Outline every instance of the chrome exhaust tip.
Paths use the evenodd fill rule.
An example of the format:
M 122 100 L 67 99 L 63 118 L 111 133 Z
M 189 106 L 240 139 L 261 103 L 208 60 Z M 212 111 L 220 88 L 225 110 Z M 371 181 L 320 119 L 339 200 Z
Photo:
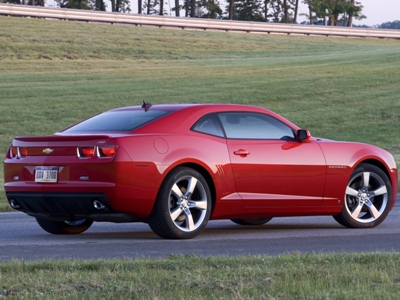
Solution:
M 99 210 L 105 209 L 106 207 L 103 203 L 98 200 L 94 200 L 93 203 L 94 208 L 98 209 Z
M 10 199 L 9 202 L 12 208 L 17 209 L 21 207 L 14 199 Z

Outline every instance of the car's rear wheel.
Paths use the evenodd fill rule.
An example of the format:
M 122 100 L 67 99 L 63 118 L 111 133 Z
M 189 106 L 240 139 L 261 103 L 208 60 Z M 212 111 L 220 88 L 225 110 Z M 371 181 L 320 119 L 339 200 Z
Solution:
M 391 183 L 387 175 L 379 168 L 371 164 L 363 163 L 356 168 L 352 174 L 346 189 L 343 207 L 341 213 L 333 217 L 337 222 L 347 227 L 354 228 L 369 228 L 377 226 L 384 221 L 388 214 L 392 203 L 392 190 Z
M 56 221 L 38 218 L 36 218 L 37 222 L 41 228 L 50 233 L 55 234 L 79 234 L 85 231 L 92 225 L 93 221 L 87 219 L 83 219 L 71 221 Z
M 188 239 L 197 236 L 206 226 L 210 216 L 211 210 L 211 194 L 207 182 L 201 174 L 193 169 L 185 167 L 178 167 L 169 173 L 162 184 L 151 216 L 149 220 L 149 224 L 154 233 L 163 238 L 172 239 Z
M 231 221 L 237 224 L 242 225 L 262 225 L 270 221 L 273 218 L 257 218 L 253 219 L 231 219 Z

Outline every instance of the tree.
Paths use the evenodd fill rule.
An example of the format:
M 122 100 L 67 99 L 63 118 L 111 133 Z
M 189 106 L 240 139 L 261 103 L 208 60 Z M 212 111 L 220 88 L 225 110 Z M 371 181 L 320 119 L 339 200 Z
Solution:
M 90 0 L 55 0 L 55 1 L 58 5 L 61 8 L 80 9 L 90 10 L 93 9 L 93 6 Z
M 131 11 L 130 6 L 129 7 L 130 1 L 128 0 L 111 0 L 111 6 L 112 12 L 129 12 Z
M 159 15 L 162 15 L 160 16 L 164 15 L 164 0 L 160 0 L 159 9 Z
M 191 0 L 190 7 L 190 17 L 195 17 L 196 5 L 196 0 Z
M 235 20 L 254 21 L 262 21 L 264 20 L 262 12 L 262 0 L 236 0 L 235 3 Z
M 44 8 L 45 4 L 45 1 L 43 0 L 24 0 L 23 2 L 27 4 L 27 5 L 38 6 L 43 6 Z
M 264 9 L 263 7 L 265 21 L 268 21 L 270 17 L 273 22 L 293 23 L 297 23 L 297 19 L 298 11 L 299 0 L 269 0 L 264 2 Z M 267 12 L 271 12 L 270 14 Z
M 294 14 L 293 23 L 296 24 L 297 24 L 298 11 L 299 5 L 299 1 L 301 0 L 295 0 L 294 9 Z
M 329 25 L 333 26 L 337 26 L 342 25 L 352 26 L 352 22 L 353 18 L 360 19 L 366 18 L 361 12 L 363 7 L 360 3 L 353 0 L 303 0 L 303 4 L 304 3 L 308 4 L 310 11 L 309 16 L 311 25 L 318 19 L 322 19 L 324 24 L 327 18 L 329 21 Z
M 352 27 L 353 25 L 353 18 L 360 20 L 366 18 L 366 16 L 362 14 L 362 11 L 363 7 L 360 2 L 356 2 L 355 0 L 351 0 L 346 9 L 346 12 L 348 16 L 348 27 Z
M 142 14 L 142 9 L 143 3 L 142 5 L 142 0 L 138 0 L 137 3 L 138 1 L 138 14 Z
M 165 15 L 166 13 L 166 11 L 164 9 L 164 1 L 162 0 L 147 0 L 144 5 L 143 7 L 144 7 L 148 15 L 154 14 L 157 15 Z M 128 1 L 130 0 L 126 0 Z
M 45 6 L 45 1 L 43 0 L 0 0 L 0 3 L 7 3 L 24 5 L 41 6 Z
M 179 4 L 179 0 L 175 0 L 175 7 L 171 9 L 174 11 L 175 11 L 175 16 L 178 17 L 180 16 L 180 11 L 182 8 L 183 7 Z
M 287 3 L 288 1 L 287 0 L 283 0 L 283 5 L 284 17 L 283 21 L 284 23 L 288 23 L 289 22 L 288 9 L 288 3 Z
M 153 14 L 158 14 L 159 12 L 156 7 L 160 4 L 159 3 L 158 0 L 147 0 L 144 5 L 143 4 L 145 11 L 146 9 L 146 14 L 150 15 Z
M 337 0 L 330 0 L 330 2 L 327 7 L 328 7 L 328 16 L 330 21 L 330 25 L 333 26 L 338 26 L 339 24 L 339 15 L 345 13 L 346 9 L 346 5 L 345 1 Z
M 264 6 L 263 8 L 264 18 L 265 22 L 268 22 L 269 15 L 268 12 L 269 11 L 268 7 L 270 3 L 270 0 L 264 0 L 264 4 L 263 2 Z
M 144 4 L 144 9 L 145 7 L 148 15 L 151 14 L 152 5 L 151 0 L 146 0 L 148 1 Z
M 196 15 L 196 11 L 199 11 L 201 1 L 199 0 L 196 4 L 196 0 L 184 0 L 184 5 L 179 8 L 180 9 L 184 9 L 185 11 L 185 17 L 189 17 L 190 14 L 190 17 L 195 17 Z M 177 8 L 175 7 L 173 10 L 174 10 Z
M 269 4 L 271 14 L 268 16 L 271 17 L 273 22 L 277 23 L 281 22 L 282 18 L 284 14 L 284 5 L 282 1 L 283 0 L 271 0 Z
M 313 5 L 312 1 L 307 0 L 303 0 L 302 3 L 306 4 L 308 7 L 308 9 L 309 13 L 307 14 L 300 14 L 306 16 L 309 20 L 310 25 L 313 25 L 314 23 L 315 18 L 313 14 L 313 9 L 312 5 Z
M 101 11 L 106 11 L 106 7 L 107 7 L 104 1 L 105 0 L 93 0 L 93 6 L 94 10 Z
M 234 14 L 234 0 L 229 0 L 229 17 L 228 15 L 229 20 L 233 20 Z
M 25 6 L 25 3 L 26 5 L 25 0 L 2 0 L 1 3 L 5 3 L 16 4 L 24 4 Z
M 200 1 L 199 2 L 199 7 L 203 9 L 201 16 L 202 18 L 206 18 L 215 19 L 222 16 L 222 10 L 220 6 L 220 4 L 218 0 L 202 0 Z
M 184 6 L 185 10 L 185 17 L 188 17 L 189 16 L 190 4 L 190 0 L 184 0 L 185 2 Z

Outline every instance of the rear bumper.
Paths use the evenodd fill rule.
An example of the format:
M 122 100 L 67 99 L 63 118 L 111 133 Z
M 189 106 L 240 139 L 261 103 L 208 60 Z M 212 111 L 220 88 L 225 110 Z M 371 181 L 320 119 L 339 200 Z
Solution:
M 29 192 L 7 192 L 6 195 L 9 202 L 12 207 L 29 215 L 35 217 L 60 221 L 76 220 L 81 219 L 90 219 L 94 221 L 123 222 L 134 222 L 140 220 L 130 215 L 115 211 L 105 195 L 101 193 L 57 193 Z

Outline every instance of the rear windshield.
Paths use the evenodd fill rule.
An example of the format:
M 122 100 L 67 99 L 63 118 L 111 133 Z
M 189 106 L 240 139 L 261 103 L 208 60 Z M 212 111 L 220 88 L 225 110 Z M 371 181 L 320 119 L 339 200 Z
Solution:
M 84 121 L 69 128 L 62 132 L 69 133 L 78 132 L 99 131 L 103 132 L 112 131 L 131 131 L 141 126 L 157 119 L 171 112 L 167 110 L 149 110 L 146 112 L 143 110 L 123 110 L 119 111 L 110 111 L 102 113 Z

